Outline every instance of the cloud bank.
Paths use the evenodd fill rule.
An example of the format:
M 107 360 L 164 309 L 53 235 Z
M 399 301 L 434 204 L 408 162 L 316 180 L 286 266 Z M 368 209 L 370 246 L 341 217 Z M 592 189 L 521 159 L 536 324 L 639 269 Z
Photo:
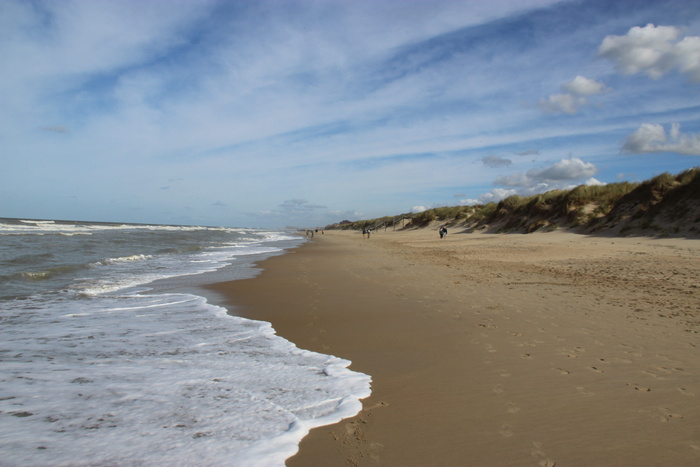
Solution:
M 659 79 L 667 73 L 675 69 L 684 74 L 693 82 L 700 82 L 700 36 L 690 36 L 682 37 L 682 30 L 674 26 L 657 26 L 650 23 L 643 27 L 636 26 L 631 28 L 625 36 L 610 35 L 605 37 L 599 49 L 599 56 L 612 60 L 619 71 L 628 74 L 644 73 L 654 79 Z
M 685 134 L 680 132 L 680 123 L 672 123 L 667 136 L 665 128 L 662 125 L 649 123 L 644 123 L 633 133 L 627 137 L 622 148 L 622 152 L 636 154 L 650 153 L 669 152 L 687 155 L 693 155 L 700 156 L 700 133 L 696 134 Z
M 579 75 L 573 80 L 562 85 L 561 88 L 566 93 L 562 94 L 554 94 L 540 101 L 540 107 L 543 111 L 551 113 L 564 113 L 572 115 L 578 113 L 581 107 L 589 104 L 589 97 L 598 94 L 603 94 L 610 91 L 604 83 L 588 78 Z
M 537 169 L 532 169 L 524 173 L 518 173 L 506 176 L 498 177 L 493 184 L 509 187 L 534 187 L 546 185 L 551 186 L 559 185 L 563 182 L 569 183 L 574 181 L 592 177 L 597 172 L 597 168 L 591 163 L 587 163 L 578 158 L 573 158 L 569 159 L 563 159 L 548 167 Z

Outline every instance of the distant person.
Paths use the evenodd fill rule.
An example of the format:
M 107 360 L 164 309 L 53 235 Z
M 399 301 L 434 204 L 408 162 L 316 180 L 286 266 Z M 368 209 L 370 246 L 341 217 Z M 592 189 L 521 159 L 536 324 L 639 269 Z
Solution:
M 447 230 L 445 226 L 444 226 L 439 230 L 440 238 L 443 239 L 447 234 Z
M 367 234 L 367 229 L 365 228 L 363 228 L 362 232 L 363 238 L 365 238 Z
M 368 240 L 370 238 L 371 230 L 369 229 L 367 229 L 367 236 Z

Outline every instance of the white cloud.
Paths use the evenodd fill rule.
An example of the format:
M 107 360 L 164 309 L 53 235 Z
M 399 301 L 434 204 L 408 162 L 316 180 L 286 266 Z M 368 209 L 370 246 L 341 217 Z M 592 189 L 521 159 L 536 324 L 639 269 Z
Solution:
M 627 137 L 621 151 L 627 153 L 645 153 L 672 152 L 685 155 L 700 155 L 700 134 L 685 134 L 680 132 L 680 123 L 672 123 L 667 137 L 666 131 L 662 125 L 658 124 L 644 123 L 633 133 Z
M 530 177 L 525 174 L 521 173 L 515 173 L 510 175 L 502 176 L 498 177 L 494 183 L 496 185 L 504 186 L 509 187 L 521 187 L 532 186 L 533 182 Z
M 580 107 L 589 104 L 589 96 L 605 93 L 609 91 L 605 84 L 589 78 L 578 75 L 575 79 L 560 86 L 565 94 L 552 94 L 546 99 L 540 100 L 540 107 L 544 112 L 574 114 L 578 112 Z
M 584 184 L 584 185 L 591 186 L 603 186 L 608 184 L 597 179 L 592 177 L 591 178 L 585 181 Z
M 494 183 L 499 186 L 529 188 L 536 187 L 542 184 L 553 185 L 559 185 L 564 182 L 571 182 L 591 177 L 597 172 L 597 168 L 591 163 L 587 163 L 578 158 L 571 158 L 569 159 L 564 159 L 547 167 L 540 169 L 531 169 L 524 174 L 520 173 L 511 174 L 506 176 L 498 177 Z
M 677 65 L 680 71 L 689 75 L 692 82 L 700 82 L 700 37 L 695 37 L 686 37 L 676 45 L 676 57 Z
M 562 89 L 572 95 L 577 96 L 587 96 L 604 93 L 609 89 L 603 83 L 578 75 L 575 79 L 562 85 Z
M 491 202 L 497 202 L 508 197 L 512 195 L 517 194 L 517 190 L 506 190 L 497 188 L 487 193 L 482 194 L 476 199 L 471 198 L 463 199 L 459 199 L 459 205 L 464 206 L 470 206 L 483 204 L 487 204 Z
M 551 182 L 556 183 L 564 181 L 570 181 L 579 180 L 584 178 L 593 176 L 597 172 L 597 168 L 591 163 L 587 163 L 578 158 L 572 158 L 570 159 L 564 159 L 556 163 L 549 167 L 542 169 L 533 169 L 527 172 L 527 177 L 536 182 Z
M 657 26 L 650 23 L 643 27 L 632 27 L 625 36 L 612 35 L 605 37 L 599 49 L 599 56 L 611 59 L 615 64 L 618 70 L 627 74 L 645 73 L 653 79 L 657 79 L 675 68 L 687 75 L 691 81 L 700 82 L 700 37 L 694 36 L 688 36 L 679 41 L 681 30 L 673 26 Z
M 464 206 L 468 205 L 469 206 L 475 205 L 478 204 L 483 204 L 477 199 L 467 198 L 469 199 L 460 199 L 459 201 L 459 205 Z
M 496 188 L 491 191 L 487 193 L 483 194 L 478 197 L 478 204 L 485 204 L 491 202 L 497 202 L 508 197 L 519 193 L 515 189 L 510 189 Z
M 412 213 L 419 213 L 425 211 L 429 209 L 427 206 L 422 206 L 418 205 L 420 206 L 413 206 L 411 210 Z

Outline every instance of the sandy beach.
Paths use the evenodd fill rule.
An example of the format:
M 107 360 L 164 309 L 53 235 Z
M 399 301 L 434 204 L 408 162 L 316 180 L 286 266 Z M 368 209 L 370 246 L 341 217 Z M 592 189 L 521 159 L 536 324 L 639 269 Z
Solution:
M 452 232 L 442 241 L 434 227 L 408 232 L 375 232 L 369 240 L 357 232 L 328 231 L 299 248 L 261 263 L 262 273 L 256 278 L 214 285 L 233 314 L 271 322 L 278 333 L 300 347 L 352 360 L 351 369 L 371 375 L 373 392 L 356 417 L 314 430 L 302 441 L 299 453 L 286 463 L 290 466 L 334 465 L 387 466 L 693 466 L 700 462 L 700 240 L 594 237 L 562 232 L 528 234 L 463 234 Z

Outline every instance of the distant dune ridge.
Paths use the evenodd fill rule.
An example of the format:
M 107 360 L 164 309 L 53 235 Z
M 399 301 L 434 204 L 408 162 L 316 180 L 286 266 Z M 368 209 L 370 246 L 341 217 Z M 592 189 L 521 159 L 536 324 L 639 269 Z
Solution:
M 346 221 L 326 226 L 326 229 L 336 229 L 421 228 L 436 223 L 462 229 L 466 232 L 521 233 L 543 232 L 561 229 L 566 229 L 586 234 L 598 234 L 618 236 L 648 236 L 700 238 L 700 167 L 696 167 L 675 175 L 664 173 L 641 183 L 622 182 L 603 185 L 590 186 L 582 185 L 570 190 L 555 190 L 532 196 L 513 195 L 499 202 L 473 206 L 461 206 L 433 208 L 419 213 L 410 213 L 352 222 Z

